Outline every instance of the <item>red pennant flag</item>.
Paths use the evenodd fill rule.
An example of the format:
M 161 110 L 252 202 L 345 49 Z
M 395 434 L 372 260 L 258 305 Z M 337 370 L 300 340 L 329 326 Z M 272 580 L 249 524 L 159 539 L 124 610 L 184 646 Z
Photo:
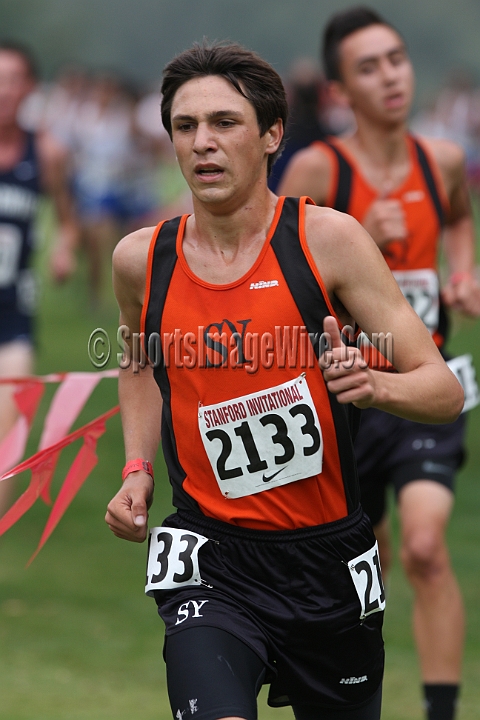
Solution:
M 28 488 L 0 520 L 0 536 L 6 532 L 34 503 L 50 480 L 59 454 L 62 449 L 76 440 L 92 434 L 93 438 L 101 428 L 103 423 L 119 411 L 119 405 L 111 409 L 94 420 L 66 436 L 52 446 L 40 451 L 14 468 L 0 476 L 0 482 L 10 477 L 17 475 L 25 470 L 32 469 L 32 477 Z M 75 474 L 70 485 L 75 486 Z M 59 517 L 54 516 L 56 525 L 61 516 Z M 70 471 L 67 477 L 71 478 Z
M 82 410 L 85 404 L 102 377 L 99 373 L 69 373 L 58 388 L 51 402 L 45 421 L 39 445 L 40 451 L 54 444 L 66 435 Z M 51 504 L 50 493 L 50 487 L 53 476 L 53 471 L 49 482 L 45 484 L 41 493 L 42 500 L 47 504 Z
M 97 441 L 104 433 L 106 429 L 105 418 L 101 417 L 96 420 L 84 436 L 84 442 L 69 470 L 57 497 L 47 522 L 38 546 L 35 552 L 29 560 L 28 565 L 32 562 L 55 528 L 82 485 L 98 462 L 96 451 Z
M 31 459 L 37 458 L 36 462 L 31 462 L 27 461 L 21 465 L 28 466 L 22 469 L 32 468 L 32 476 L 31 481 L 27 489 L 9 509 L 0 520 L 0 535 L 7 531 L 21 517 L 30 509 L 38 498 L 43 488 L 50 478 L 54 470 L 59 451 L 56 453 L 48 453 L 40 457 L 34 456 Z M 16 469 L 23 467 L 19 465 L 11 471 L 0 478 L 2 480 L 17 474 Z
M 13 397 L 20 413 L 19 418 L 0 444 L 0 473 L 5 472 L 19 462 L 24 453 L 29 433 L 30 428 L 44 392 L 44 384 L 38 380 L 32 379 L 24 379 L 20 383 L 17 378 L 16 384 L 20 386 L 15 392 Z

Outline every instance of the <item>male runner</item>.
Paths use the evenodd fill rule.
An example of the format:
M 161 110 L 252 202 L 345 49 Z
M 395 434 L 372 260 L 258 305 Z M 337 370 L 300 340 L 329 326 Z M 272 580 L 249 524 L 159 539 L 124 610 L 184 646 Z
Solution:
M 255 54 L 236 45 L 195 46 L 172 60 L 164 70 L 162 118 L 193 196 L 194 214 L 135 232 L 123 239 L 114 252 L 114 283 L 129 353 L 134 333 L 144 332 L 144 346 L 152 363 L 141 371 L 121 370 L 119 390 L 127 458 L 123 486 L 108 506 L 106 521 L 117 537 L 142 542 L 147 533 L 147 510 L 153 500 L 152 464 L 162 430 L 162 441 L 177 511 L 152 532 L 146 584 L 166 625 L 167 680 L 173 715 L 201 720 L 256 718 L 256 696 L 262 682 L 271 683 L 269 701 L 272 706 L 291 705 L 300 720 L 367 720 L 379 719 L 383 660 L 381 627 L 384 593 L 372 529 L 360 507 L 350 429 L 357 408 L 373 405 L 418 421 L 449 422 L 459 415 L 464 395 L 424 327 L 401 294 L 373 241 L 357 222 L 345 215 L 291 198 L 277 198 L 267 188 L 267 175 L 281 145 L 287 112 L 284 88 L 275 70 Z M 355 320 L 368 334 L 391 331 L 395 338 L 395 375 L 368 370 L 358 349 L 342 345 L 339 327 Z M 322 352 L 329 336 L 332 349 Z
M 333 92 L 349 101 L 358 126 L 353 136 L 314 144 L 294 157 L 286 171 L 279 191 L 294 196 L 308 194 L 317 204 L 330 206 L 351 214 L 367 229 L 381 250 L 402 291 L 430 331 L 438 347 L 443 347 L 446 331 L 445 304 L 470 316 L 480 315 L 480 289 L 474 274 L 474 235 L 461 149 L 452 142 L 411 137 L 407 123 L 413 92 L 413 71 L 404 43 L 397 31 L 371 10 L 356 7 L 334 16 L 325 29 L 323 54 L 325 70 Z M 364 413 L 355 445 L 363 507 L 371 519 L 379 542 L 384 574 L 390 564 L 385 495 L 387 482 L 395 486 L 402 532 L 401 559 L 415 593 L 414 630 L 419 655 L 429 720 L 452 719 L 458 690 L 464 630 L 463 606 L 458 586 L 451 568 L 444 534 L 453 505 L 453 477 L 463 458 L 463 417 L 450 426 L 417 425 L 372 409 Z M 450 276 L 440 295 L 437 268 L 438 245 L 441 227 Z
M 28 50 L 16 43 L 4 42 L 0 45 L 0 376 L 6 377 L 30 375 L 33 368 L 32 323 L 35 295 L 35 282 L 30 265 L 31 253 L 34 246 L 34 224 L 39 197 L 42 190 L 48 191 L 53 199 L 59 223 L 58 238 L 53 252 L 51 267 L 54 277 L 61 281 L 73 271 L 75 262 L 74 256 L 77 234 L 65 173 L 65 154 L 46 133 L 35 135 L 22 129 L 18 122 L 18 113 L 21 103 L 34 88 L 36 75 L 34 62 Z M 16 419 L 17 411 L 13 399 L 11 386 L 0 385 L 0 441 L 8 432 Z M 8 494 L 7 482 L 0 483 L 0 518 L 4 512 Z

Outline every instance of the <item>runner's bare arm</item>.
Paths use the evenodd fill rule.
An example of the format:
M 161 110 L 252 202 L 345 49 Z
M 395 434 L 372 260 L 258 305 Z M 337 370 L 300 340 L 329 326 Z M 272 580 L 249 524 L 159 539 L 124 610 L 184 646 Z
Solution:
M 429 140 L 428 144 L 438 163 L 449 199 L 450 207 L 443 236 L 443 245 L 449 269 L 449 279 L 442 292 L 442 297 L 446 305 L 469 316 L 476 317 L 480 316 L 480 287 L 475 274 L 475 234 L 469 195 L 466 178 L 464 152 L 457 144 L 445 140 Z
M 38 137 L 37 143 L 41 166 L 42 182 L 44 188 L 51 198 L 54 206 L 58 226 L 56 240 L 52 252 L 50 261 L 52 273 L 56 281 L 63 281 L 75 271 L 76 265 L 75 252 L 79 244 L 80 229 L 76 216 L 68 175 L 69 154 L 67 150 L 54 139 L 49 133 L 43 132 Z
M 288 164 L 284 173 L 276 194 L 294 197 L 309 196 L 318 205 L 324 205 L 327 200 L 332 171 L 330 159 L 325 151 L 315 146 L 301 150 L 294 155 Z
M 366 367 L 359 350 L 355 348 L 348 351 L 348 361 L 344 362 L 347 349 L 333 345 L 333 361 L 324 372 L 329 388 L 341 403 L 353 402 L 361 408 L 373 406 L 405 418 L 421 422 L 452 422 L 463 408 L 463 391 L 436 348 L 427 329 L 403 297 L 379 250 L 368 234 L 353 218 L 329 209 L 306 206 L 306 228 L 308 243 L 317 266 L 320 270 L 329 296 L 338 299 L 369 337 L 374 333 L 391 333 L 393 337 L 394 364 L 399 374 L 373 371 Z M 331 328 L 331 320 L 327 320 L 326 329 Z
M 160 439 L 160 432 L 162 401 L 151 367 L 147 364 L 144 369 L 136 368 L 130 364 L 119 372 L 119 393 L 126 457 L 126 461 L 141 458 L 153 463 Z M 145 289 L 147 255 L 153 228 L 145 228 L 126 237 L 116 247 L 113 258 L 113 279 L 114 289 L 120 309 L 120 323 L 129 329 L 124 336 L 131 358 L 133 353 L 132 341 L 133 333 L 140 333 L 140 320 Z M 153 479 L 142 470 L 130 474 L 108 506 L 106 517 L 107 524 L 117 537 L 141 543 L 146 539 L 148 511 L 153 499 Z

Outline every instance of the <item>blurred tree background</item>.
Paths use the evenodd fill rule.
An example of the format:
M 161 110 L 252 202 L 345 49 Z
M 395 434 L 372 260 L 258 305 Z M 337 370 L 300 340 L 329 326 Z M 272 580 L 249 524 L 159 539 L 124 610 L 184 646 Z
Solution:
M 160 77 L 163 66 L 170 57 L 203 37 L 236 40 L 261 53 L 283 74 L 298 55 L 317 58 L 320 30 L 331 13 L 354 4 L 346 0 L 300 0 L 281 2 L 272 0 L 134 0 L 0 0 L 0 36 L 9 36 L 29 43 L 40 58 L 42 72 L 50 78 L 63 63 L 77 62 L 93 68 L 100 66 L 120 70 L 137 81 L 154 82 Z M 465 67 L 480 79 L 480 55 L 478 51 L 478 31 L 480 27 L 480 3 L 476 0 L 401 0 L 374 0 L 366 3 L 380 12 L 403 33 L 407 41 L 417 72 L 419 95 L 437 87 L 452 67 Z

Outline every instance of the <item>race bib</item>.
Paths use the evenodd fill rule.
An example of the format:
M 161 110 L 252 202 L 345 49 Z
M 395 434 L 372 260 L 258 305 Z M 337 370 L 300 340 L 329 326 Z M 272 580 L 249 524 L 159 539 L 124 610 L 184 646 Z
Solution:
M 7 287 L 14 283 L 18 271 L 22 242 L 22 238 L 20 230 L 14 225 L 4 224 L 0 224 L 0 288 Z
M 478 386 L 476 380 L 476 375 L 472 355 L 466 354 L 449 360 L 447 364 L 462 386 L 465 398 L 464 406 L 462 412 L 465 412 L 477 406 L 480 402 L 480 395 Z
M 213 405 L 199 407 L 199 429 L 206 452 L 222 495 L 227 498 L 240 498 L 316 475 L 322 472 L 323 442 L 319 420 L 305 376 L 271 388 Z
M 150 530 L 145 593 L 152 597 L 155 590 L 162 590 L 177 589 L 185 586 L 202 584 L 198 560 L 198 551 L 209 539 L 193 532 L 180 529 L 164 527 L 155 527 Z
M 431 269 L 419 269 L 421 270 L 399 271 L 393 271 L 393 274 L 404 296 L 416 313 L 424 323 L 432 335 L 437 330 L 439 321 L 439 284 L 438 277 L 435 271 Z
M 378 544 L 376 544 L 369 550 L 348 562 L 348 565 L 355 588 L 360 601 L 361 608 L 360 619 L 363 620 L 369 615 L 376 612 L 383 611 L 385 607 L 385 595 L 378 552 Z

